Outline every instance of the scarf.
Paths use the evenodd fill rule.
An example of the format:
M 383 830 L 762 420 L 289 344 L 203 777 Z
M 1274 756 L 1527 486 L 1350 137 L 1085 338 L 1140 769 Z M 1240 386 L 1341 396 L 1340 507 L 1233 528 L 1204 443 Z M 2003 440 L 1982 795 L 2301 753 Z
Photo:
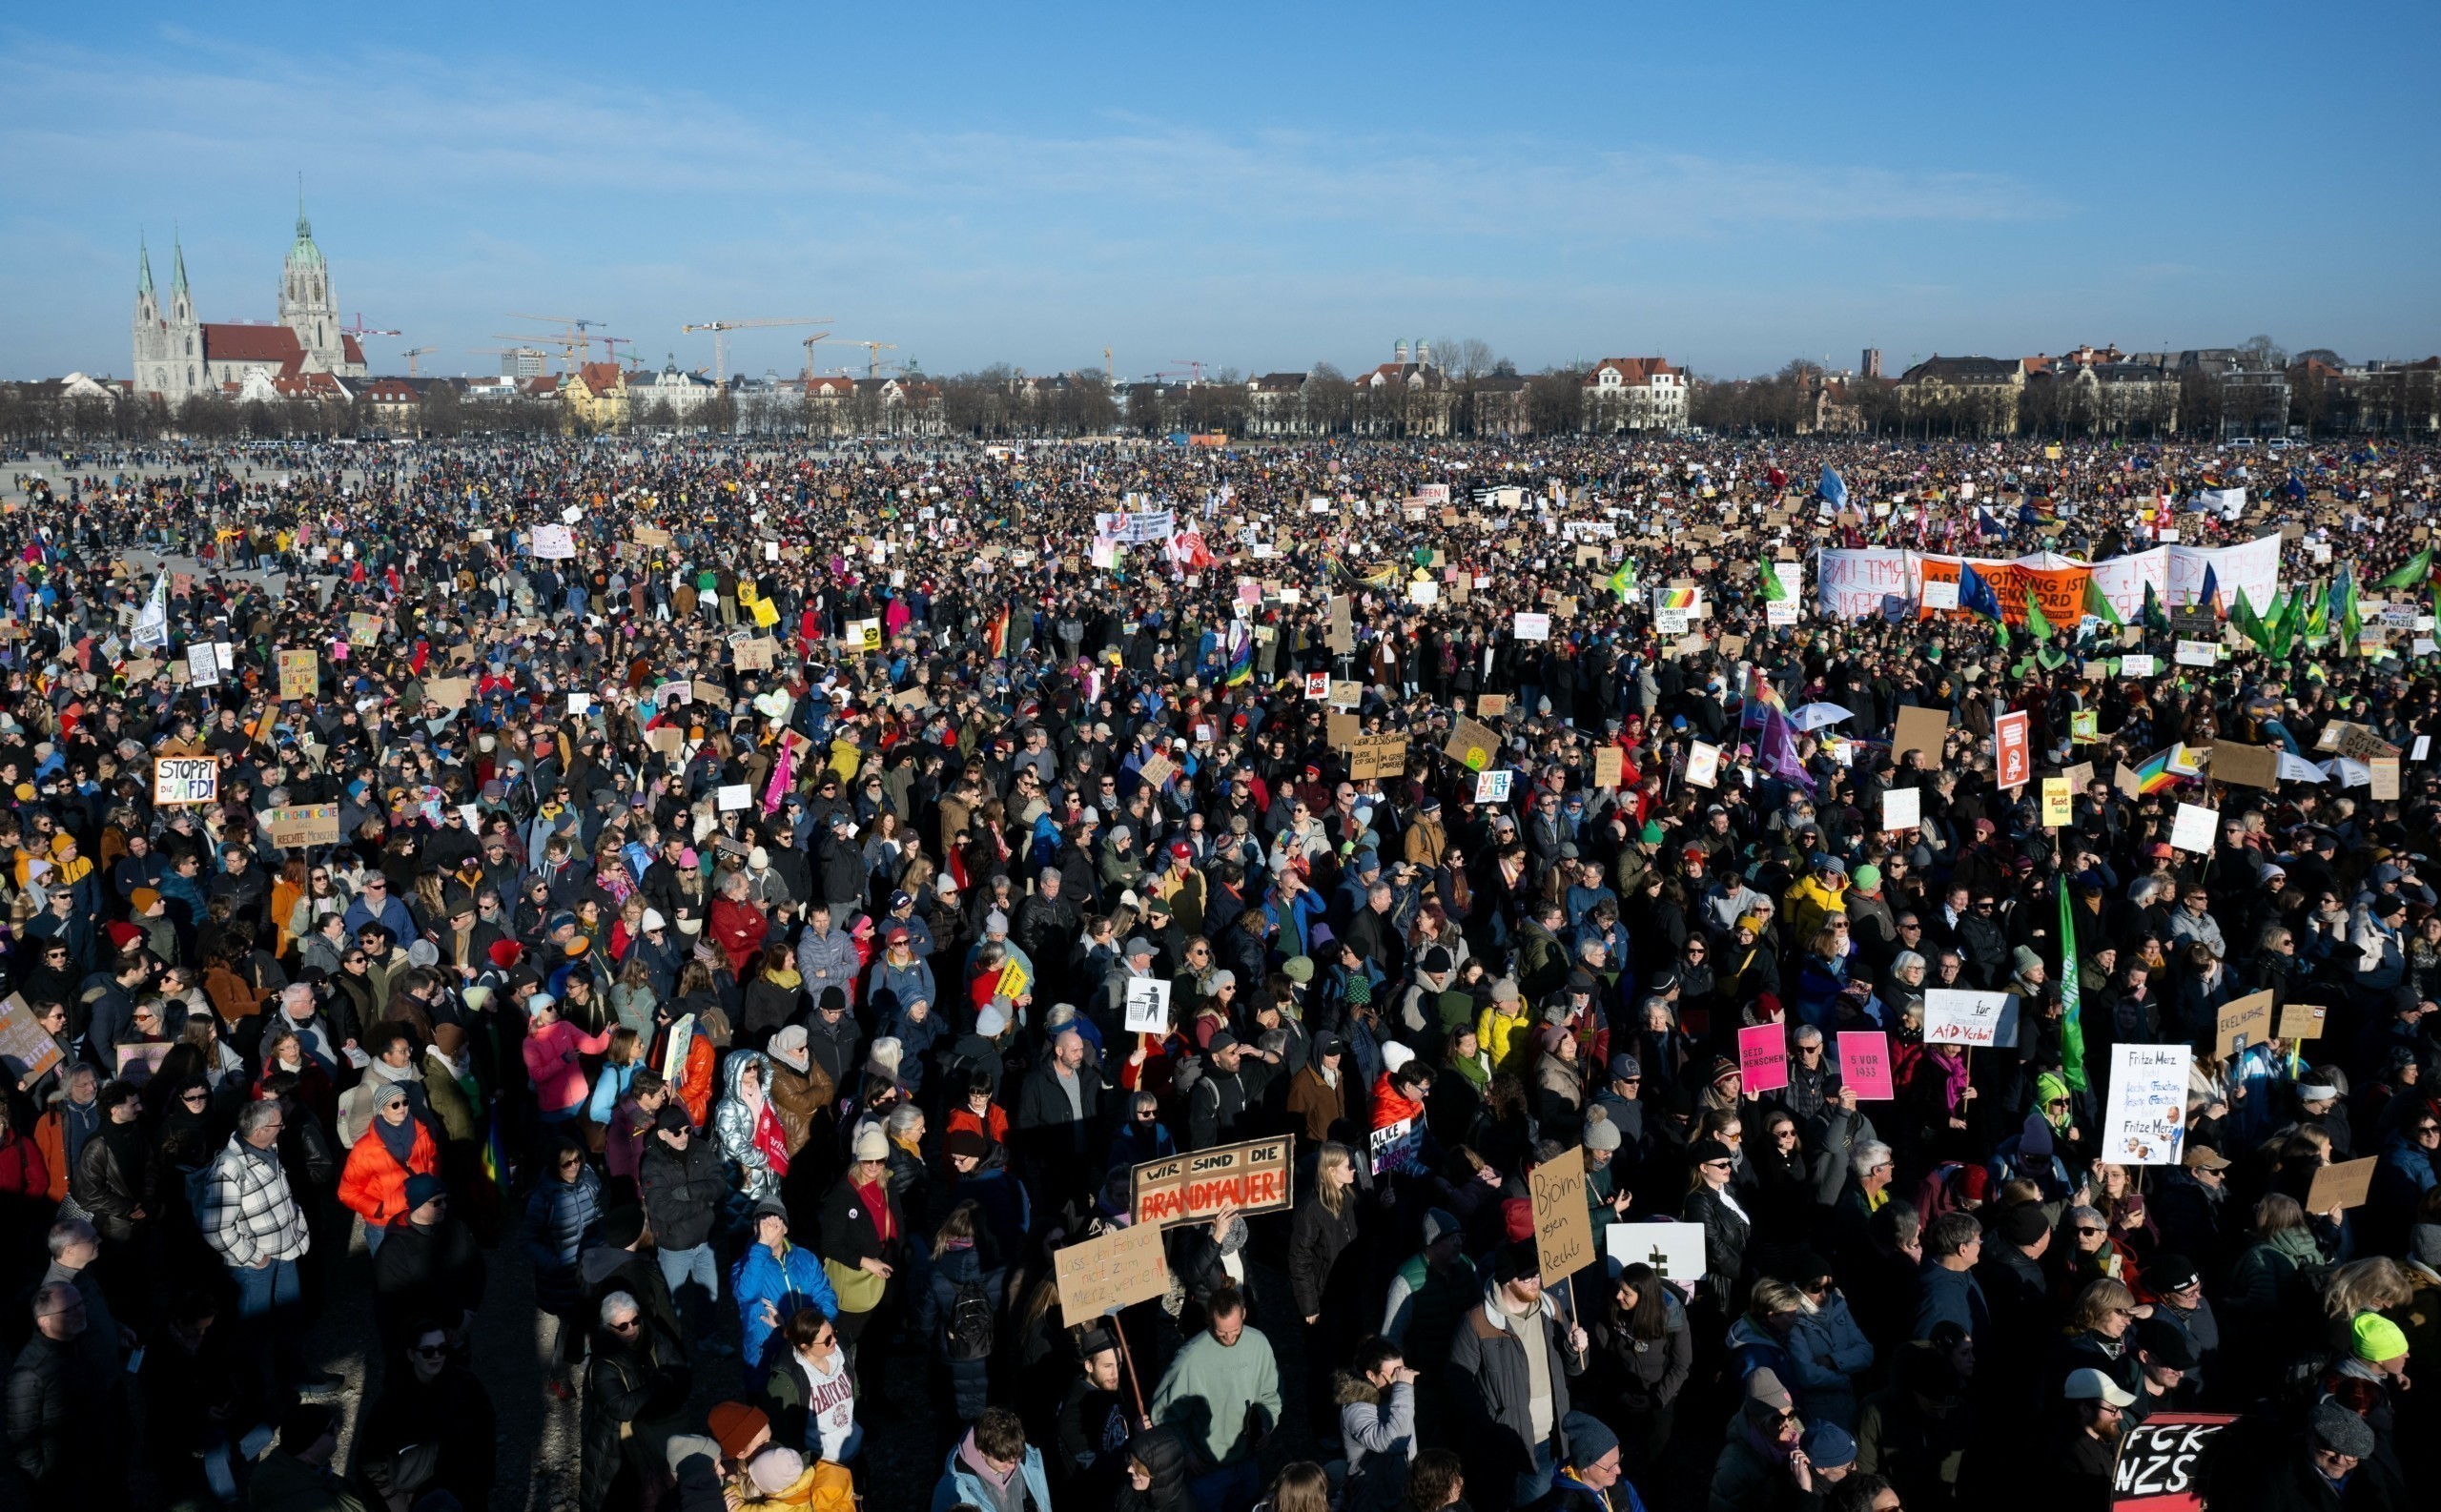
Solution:
M 866 1184 L 858 1183 L 853 1186 L 871 1218 L 879 1240 L 886 1246 L 894 1240 L 896 1236 L 889 1201 L 886 1180 Z
M 2287 1257 L 2301 1268 L 2318 1266 L 2323 1263 L 2323 1257 L 2315 1241 L 2308 1230 L 2303 1226 L 2276 1232 L 2267 1240 L 2274 1252 Z
M 802 976 L 790 967 L 783 967 L 766 971 L 764 974 L 765 980 L 783 990 L 795 991 L 802 986 Z
M 417 1129 L 413 1117 L 394 1125 L 377 1111 L 371 1121 L 372 1130 L 379 1134 L 384 1147 L 402 1168 L 409 1165 L 414 1147 Z
M 1969 1073 L 1962 1054 L 1955 1059 L 1936 1053 L 1927 1056 L 1923 1064 L 1934 1073 L 1942 1076 L 1944 1106 L 1953 1114 L 1963 1105 L 1963 1094 L 1969 1084 Z

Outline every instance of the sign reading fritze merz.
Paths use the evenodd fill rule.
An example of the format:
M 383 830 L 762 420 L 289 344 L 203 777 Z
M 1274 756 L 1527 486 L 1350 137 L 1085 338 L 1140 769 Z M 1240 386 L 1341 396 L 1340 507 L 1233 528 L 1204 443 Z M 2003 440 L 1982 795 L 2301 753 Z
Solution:
M 1222 1203 L 1233 1204 L 1241 1215 L 1285 1208 L 1292 1204 L 1293 1136 L 1282 1136 L 1220 1147 L 1140 1164 L 1134 1168 L 1133 1203 L 1137 1221 L 1168 1224 L 1207 1219 Z

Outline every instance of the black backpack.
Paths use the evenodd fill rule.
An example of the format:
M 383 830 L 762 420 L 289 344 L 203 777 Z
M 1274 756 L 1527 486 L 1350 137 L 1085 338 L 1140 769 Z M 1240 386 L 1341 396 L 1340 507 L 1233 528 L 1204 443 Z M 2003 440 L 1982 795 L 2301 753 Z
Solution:
M 988 1359 L 994 1349 L 995 1325 L 992 1305 L 984 1286 L 978 1281 L 960 1282 L 949 1311 L 943 1337 L 949 1359 L 955 1361 L 971 1361 Z

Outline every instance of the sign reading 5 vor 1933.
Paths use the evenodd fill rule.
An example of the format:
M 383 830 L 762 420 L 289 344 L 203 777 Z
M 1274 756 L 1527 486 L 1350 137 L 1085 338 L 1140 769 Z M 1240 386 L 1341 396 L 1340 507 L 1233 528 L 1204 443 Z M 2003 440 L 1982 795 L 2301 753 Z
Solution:
M 1293 1135 L 1224 1146 L 1139 1164 L 1133 1172 L 1133 1204 L 1137 1223 L 1173 1224 L 1208 1218 L 1223 1203 L 1233 1204 L 1241 1215 L 1289 1207 L 1292 1200 Z

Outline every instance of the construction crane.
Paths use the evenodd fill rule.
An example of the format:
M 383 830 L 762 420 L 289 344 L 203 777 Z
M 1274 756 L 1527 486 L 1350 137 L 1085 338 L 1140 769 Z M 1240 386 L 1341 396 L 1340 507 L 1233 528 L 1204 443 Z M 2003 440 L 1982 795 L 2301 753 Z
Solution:
M 565 327 L 554 339 L 567 351 L 567 364 L 571 371 L 585 358 L 590 338 L 587 334 L 590 328 L 602 326 L 607 323 L 597 319 L 550 317 L 512 312 L 509 317 L 540 321 Z M 541 339 L 531 333 L 505 335 L 495 334 L 495 338 L 529 341 Z
M 356 312 L 356 323 L 352 326 L 342 326 L 338 329 L 343 337 L 356 337 L 359 341 L 367 336 L 395 337 L 402 335 L 400 331 L 372 328 L 365 326 L 361 311 Z
M 627 338 L 605 336 L 599 338 L 605 347 L 607 360 L 616 366 L 618 359 L 615 348 L 620 344 L 636 345 L 634 338 Z
M 1192 376 L 1191 380 L 1193 384 L 1200 384 L 1203 380 L 1202 373 L 1205 363 L 1200 359 L 1171 359 L 1174 364 L 1189 370 Z
M 869 377 L 877 377 L 877 362 L 870 360 L 877 356 L 878 349 L 892 346 L 888 343 L 868 342 L 850 338 L 838 338 L 831 332 L 821 332 L 805 338 L 802 343 L 807 349 L 806 374 L 809 379 L 816 374 L 813 365 L 815 344 L 826 339 L 843 339 L 846 346 L 864 346 L 869 348 Z M 843 376 L 853 376 L 851 370 L 843 367 L 834 371 Z
M 871 341 L 853 341 L 847 344 L 865 346 L 869 353 L 869 362 L 868 378 L 878 378 L 878 352 L 882 350 L 896 350 L 896 343 Z
M 755 319 L 732 321 L 716 320 L 708 322 L 682 325 L 682 335 L 709 330 L 715 337 L 715 382 L 724 388 L 726 383 L 726 334 L 734 330 L 790 327 L 829 323 L 830 317 Z
M 417 359 L 420 356 L 437 352 L 438 348 L 425 346 L 407 349 L 404 355 L 409 366 L 409 378 L 418 377 Z

